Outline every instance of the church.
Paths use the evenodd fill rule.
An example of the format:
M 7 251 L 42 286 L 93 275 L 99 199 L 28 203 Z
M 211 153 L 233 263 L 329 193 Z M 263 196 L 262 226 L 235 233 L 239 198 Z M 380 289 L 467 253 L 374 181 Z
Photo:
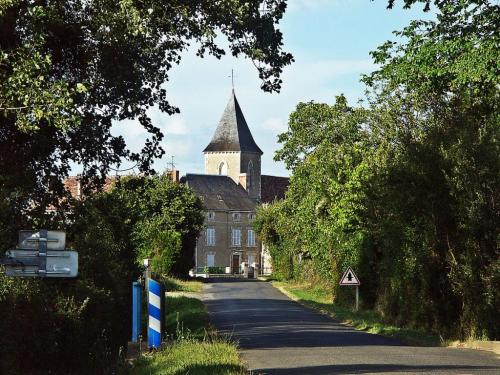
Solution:
M 229 100 L 211 140 L 204 150 L 204 174 L 186 174 L 181 180 L 197 194 L 203 203 L 205 211 L 204 230 L 200 233 L 195 251 L 195 267 L 197 273 L 203 273 L 208 266 L 210 273 L 241 273 L 241 263 L 245 263 L 264 273 L 271 268 L 269 257 L 262 252 L 262 244 L 256 236 L 253 225 L 258 205 L 269 203 L 277 199 L 282 199 L 288 184 L 288 178 L 264 175 L 261 174 L 261 157 L 263 153 L 254 140 L 233 89 Z

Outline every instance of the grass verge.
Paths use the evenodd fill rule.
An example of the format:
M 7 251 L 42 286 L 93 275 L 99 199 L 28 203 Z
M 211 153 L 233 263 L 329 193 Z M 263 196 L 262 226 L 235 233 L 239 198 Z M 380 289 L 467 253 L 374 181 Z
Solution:
M 201 301 L 195 298 L 180 296 L 166 298 L 166 330 L 168 337 L 175 340 L 188 338 L 191 339 L 202 340 L 206 337 L 213 334 L 209 321 L 208 315 L 205 307 Z
M 183 375 L 187 374 L 194 375 L 211 375 L 215 374 L 228 375 L 242 375 L 247 373 L 241 363 L 237 351 L 231 343 L 223 342 L 201 342 L 189 340 L 184 340 L 171 345 L 160 351 L 153 354 L 142 356 L 134 363 L 133 375 Z
M 272 281 L 272 285 L 279 289 L 290 298 L 308 307 L 315 309 L 357 329 L 367 332 L 396 338 L 403 342 L 411 345 L 426 346 L 438 346 L 447 345 L 448 343 L 441 340 L 439 336 L 430 334 L 419 330 L 399 327 L 385 323 L 382 317 L 376 312 L 372 310 L 361 310 L 357 312 L 347 308 L 337 306 L 332 303 L 331 294 L 319 286 L 314 286 L 304 283 L 294 283 L 288 282 Z
M 202 288 L 203 284 L 202 282 L 195 280 L 182 280 L 171 277 L 167 277 L 162 280 L 164 284 L 167 292 L 173 291 L 186 292 L 200 292 Z
M 210 325 L 207 310 L 201 301 L 195 298 L 183 296 L 167 297 L 166 329 L 168 337 L 171 341 L 162 349 L 142 356 L 136 360 L 130 374 L 135 375 L 182 375 L 186 374 L 195 375 L 210 375 L 214 374 L 229 375 L 242 375 L 247 373 L 239 357 L 236 345 L 227 339 L 220 337 Z

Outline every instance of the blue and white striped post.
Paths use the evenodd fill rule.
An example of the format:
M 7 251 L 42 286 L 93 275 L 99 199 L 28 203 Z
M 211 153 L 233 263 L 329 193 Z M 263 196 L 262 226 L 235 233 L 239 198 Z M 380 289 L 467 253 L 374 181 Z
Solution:
M 162 316 L 162 288 L 161 284 L 152 279 L 148 279 L 148 313 L 149 317 L 148 326 L 148 344 L 149 348 L 159 348 L 161 345 L 163 319 Z

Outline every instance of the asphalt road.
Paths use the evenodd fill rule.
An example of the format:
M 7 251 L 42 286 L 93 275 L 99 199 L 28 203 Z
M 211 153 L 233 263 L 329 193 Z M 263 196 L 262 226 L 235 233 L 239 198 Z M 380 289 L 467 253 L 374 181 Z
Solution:
M 450 348 L 406 346 L 396 340 L 354 330 L 292 301 L 268 283 L 264 282 L 228 279 L 220 280 L 205 284 L 203 297 L 209 311 L 212 322 L 219 330 L 230 335 L 239 342 L 242 355 L 253 375 L 268 374 L 304 375 L 327 374 L 373 374 L 388 373 L 393 374 L 414 373 L 437 374 L 500 374 L 500 358 L 493 353 L 475 350 Z

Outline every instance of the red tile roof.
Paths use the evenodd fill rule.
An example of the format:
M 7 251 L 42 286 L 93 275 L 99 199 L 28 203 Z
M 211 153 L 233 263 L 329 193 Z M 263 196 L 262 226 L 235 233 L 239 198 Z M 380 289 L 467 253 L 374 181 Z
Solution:
M 70 176 L 64 180 L 64 184 L 65 188 L 70 192 L 73 198 L 80 199 L 82 196 L 82 190 L 79 185 L 79 181 L 80 177 L 78 176 Z M 104 184 L 102 190 L 105 191 L 109 191 L 120 176 L 107 176 Z

